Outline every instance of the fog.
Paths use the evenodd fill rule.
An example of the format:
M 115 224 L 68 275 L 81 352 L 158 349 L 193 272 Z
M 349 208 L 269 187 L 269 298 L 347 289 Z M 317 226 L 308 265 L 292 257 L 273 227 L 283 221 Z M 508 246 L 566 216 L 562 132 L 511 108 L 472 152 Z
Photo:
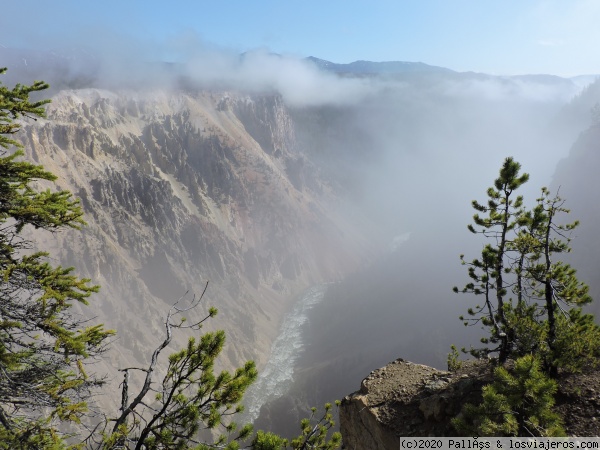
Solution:
M 404 357 L 428 364 L 443 365 L 451 342 L 466 347 L 476 342 L 477 330 L 465 330 L 458 318 L 474 301 L 451 294 L 452 285 L 464 286 L 468 276 L 459 263 L 458 254 L 474 257 L 484 243 L 465 229 L 473 213 L 469 202 L 484 199 L 505 157 L 513 156 L 532 177 L 522 192 L 532 202 L 542 186 L 550 184 L 557 162 L 566 157 L 576 136 L 589 123 L 573 123 L 562 128 L 555 120 L 562 109 L 582 88 L 568 79 L 547 76 L 495 77 L 482 74 L 431 71 L 422 73 L 351 76 L 342 76 L 322 70 L 309 61 L 290 55 L 274 55 L 263 49 L 242 54 L 210 45 L 190 35 L 154 49 L 118 40 L 104 40 L 91 50 L 32 52 L 24 59 L 21 52 L 2 49 L 0 54 L 14 77 L 43 78 L 59 88 L 90 86 L 111 89 L 204 89 L 235 90 L 250 94 L 280 93 L 295 123 L 299 149 L 330 182 L 341 200 L 336 206 L 348 220 L 355 220 L 377 255 L 337 288 L 337 293 L 315 309 L 303 359 L 298 370 L 317 388 L 309 401 L 331 400 L 327 395 L 344 395 L 351 386 L 360 387 L 361 377 L 393 358 Z M 334 379 L 333 372 L 345 372 L 345 379 Z M 349 370 L 334 370 L 332 363 Z
M 204 42 L 194 34 L 184 35 L 165 43 L 151 45 L 105 32 L 89 39 L 80 47 L 65 46 L 60 42 L 44 44 L 44 50 L 0 48 L 3 65 L 11 67 L 7 81 L 24 81 L 20 77 L 25 76 L 27 83 L 40 76 L 52 86 L 59 88 L 88 85 L 111 89 L 177 89 L 183 86 L 199 89 L 240 90 L 251 93 L 278 92 L 290 106 L 344 105 L 355 104 L 382 87 L 366 79 L 343 79 L 320 70 L 308 61 L 293 56 L 273 54 L 264 49 L 253 50 L 242 54 Z
M 372 220 L 373 245 L 381 245 L 382 256 L 332 289 L 324 301 L 313 310 L 307 333 L 305 350 L 298 366 L 299 378 L 289 397 L 303 396 L 307 405 L 342 397 L 360 387 L 360 382 L 369 372 L 398 357 L 444 369 L 450 344 L 468 348 L 477 345 L 480 329 L 464 327 L 458 317 L 476 303 L 475 299 L 451 293 L 452 286 L 464 286 L 468 280 L 466 270 L 460 265 L 459 255 L 464 253 L 469 260 L 477 256 L 484 244 L 482 239 L 469 233 L 466 227 L 472 216 L 471 200 L 485 201 L 487 188 L 492 184 L 505 157 L 513 156 L 531 176 L 521 192 L 531 206 L 542 187 L 550 184 L 557 163 L 566 156 L 578 133 L 589 126 L 589 119 L 568 128 L 555 118 L 578 91 L 565 80 L 540 78 L 518 79 L 489 77 L 473 74 L 438 76 L 424 74 L 422 78 L 399 77 L 395 80 L 381 80 L 381 86 L 358 104 L 342 108 L 324 107 L 319 111 L 320 117 L 338 129 L 331 138 L 331 127 L 320 130 L 310 129 L 307 148 L 328 153 L 325 165 L 350 193 L 346 206 L 357 216 Z M 264 418 L 279 418 L 278 426 L 287 432 L 286 423 L 295 423 L 303 414 L 285 415 L 295 403 L 285 397 L 265 408 Z M 398 246 L 399 237 L 408 235 L 408 240 Z M 341 120 L 330 119 L 338 113 Z

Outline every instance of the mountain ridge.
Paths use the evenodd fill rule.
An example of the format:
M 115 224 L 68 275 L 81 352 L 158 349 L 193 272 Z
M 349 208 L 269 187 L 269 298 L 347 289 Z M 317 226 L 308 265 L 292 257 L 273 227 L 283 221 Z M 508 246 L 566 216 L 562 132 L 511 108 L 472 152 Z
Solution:
M 63 89 L 79 89 L 89 87 L 107 88 L 106 83 L 99 75 L 105 72 L 114 75 L 112 66 L 117 63 L 106 61 L 93 51 L 81 49 L 55 51 L 8 48 L 0 46 L 0 58 L 2 66 L 7 66 L 11 69 L 5 77 L 7 85 L 25 81 L 30 82 L 37 78 L 50 82 L 53 92 Z M 267 56 L 282 60 L 296 60 L 307 63 L 321 71 L 345 77 L 359 77 L 372 76 L 409 78 L 422 77 L 481 80 L 485 79 L 510 80 L 514 82 L 533 82 L 545 84 L 570 83 L 574 86 L 583 87 L 594 81 L 600 74 L 583 74 L 567 77 L 563 77 L 551 74 L 532 74 L 496 75 L 471 71 L 462 72 L 440 66 L 432 65 L 422 62 L 396 61 L 378 61 L 359 60 L 348 63 L 338 63 L 312 56 L 302 58 L 288 57 L 274 53 L 267 53 Z M 135 70 L 143 74 L 150 74 L 156 72 L 159 80 L 165 77 L 172 78 L 171 82 L 184 88 L 194 86 L 193 72 L 185 68 L 186 64 L 181 62 L 153 61 L 139 61 Z M 230 70 L 237 70 L 253 52 L 245 52 L 230 61 L 231 65 Z M 128 81 L 126 76 L 119 81 L 126 86 Z M 128 88 L 138 88 L 134 82 Z M 147 82 L 151 83 L 152 76 L 147 76 Z
M 455 73 L 455 71 L 443 67 L 430 65 L 420 62 L 390 61 L 376 62 L 363 60 L 359 60 L 344 64 L 342 63 L 336 63 L 311 56 L 304 58 L 321 69 L 338 73 L 369 74 L 384 74 L 414 72 L 430 72 Z

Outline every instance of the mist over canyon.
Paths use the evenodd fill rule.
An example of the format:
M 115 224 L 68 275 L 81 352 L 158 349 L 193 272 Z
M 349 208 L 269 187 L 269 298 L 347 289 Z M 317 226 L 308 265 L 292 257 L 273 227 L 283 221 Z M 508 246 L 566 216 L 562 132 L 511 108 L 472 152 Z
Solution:
M 205 49 L 179 64 L 143 63 L 137 58 L 92 56 L 0 49 L 0 61 L 10 69 L 5 84 L 43 79 L 54 86 L 46 120 L 28 121 L 20 134 L 27 156 L 59 176 L 59 188 L 71 190 L 81 199 L 89 225 L 81 232 L 33 236 L 45 249 L 103 287 L 83 313 L 119 331 L 108 359 L 98 369 L 109 373 L 117 390 L 115 371 L 127 363 L 144 364 L 162 336 L 164 316 L 170 305 L 185 293 L 200 293 L 209 280 L 205 304 L 219 308 L 221 314 L 207 326 L 226 330 L 228 341 L 222 365 L 231 369 L 252 358 L 264 369 L 284 319 L 301 293 L 312 286 L 335 282 L 309 312 L 289 394 L 265 406 L 256 424 L 285 433 L 295 429 L 307 406 L 334 400 L 355 389 L 368 372 L 398 357 L 443 368 L 450 343 L 467 346 L 477 338 L 478 330 L 463 328 L 458 318 L 469 305 L 468 299 L 452 295 L 451 288 L 466 278 L 457 255 L 477 253 L 482 244 L 465 230 L 472 214 L 470 200 L 483 197 L 505 156 L 513 156 L 532 177 L 522 193 L 532 202 L 543 185 L 559 188 L 582 223 L 580 240 L 574 239 L 574 266 L 580 268 L 578 246 L 592 249 L 593 224 L 595 187 L 586 188 L 596 176 L 597 158 L 589 154 L 598 141 L 590 110 L 600 99 L 600 87 L 593 77 L 563 78 L 547 75 L 505 77 L 468 73 L 416 63 L 358 63 L 343 65 L 311 58 L 303 60 L 262 52 L 234 55 Z M 582 276 L 597 294 L 591 262 L 596 256 L 591 250 L 580 259 L 587 267 Z M 182 333 L 172 349 L 188 340 Z M 584 133 L 568 159 L 570 146 Z

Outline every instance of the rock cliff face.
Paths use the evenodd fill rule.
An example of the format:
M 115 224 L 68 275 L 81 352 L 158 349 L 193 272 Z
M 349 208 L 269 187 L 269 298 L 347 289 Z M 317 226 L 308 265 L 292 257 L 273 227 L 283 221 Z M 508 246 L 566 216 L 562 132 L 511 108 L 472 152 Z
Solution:
M 579 278 L 590 285 L 591 295 L 596 300 L 590 307 L 591 311 L 598 317 L 600 313 L 600 307 L 597 300 L 600 296 L 600 289 L 596 281 L 599 275 L 600 240 L 598 238 L 597 224 L 600 219 L 600 207 L 596 199 L 598 193 L 600 189 L 600 181 L 598 175 L 600 168 L 600 123 L 597 123 L 581 133 L 579 137 L 572 147 L 569 156 L 561 161 L 558 165 L 550 188 L 561 195 L 566 201 L 566 207 L 571 210 L 569 221 L 579 220 L 581 224 L 575 231 L 572 243 L 573 251 L 568 257 L 571 264 L 577 269 Z
M 354 268 L 367 255 L 366 244 L 332 207 L 337 197 L 296 142 L 294 127 L 284 104 L 278 96 L 250 96 L 227 92 L 115 92 L 87 89 L 57 93 L 48 109 L 48 119 L 25 123 L 20 135 L 28 157 L 59 176 L 58 187 L 71 190 L 80 198 L 89 224 L 83 231 L 32 236 L 64 264 L 74 265 L 80 275 L 87 276 L 103 287 L 85 313 L 119 332 L 109 358 L 114 369 L 126 362 L 144 363 L 163 335 L 163 321 L 169 306 L 187 291 L 199 293 L 210 279 L 205 304 L 218 307 L 221 315 L 211 326 L 225 329 L 229 340 L 224 361 L 226 367 L 238 366 L 249 358 L 264 363 L 283 314 L 296 294 L 311 284 L 337 279 Z M 188 336 L 181 336 L 175 347 L 186 341 Z

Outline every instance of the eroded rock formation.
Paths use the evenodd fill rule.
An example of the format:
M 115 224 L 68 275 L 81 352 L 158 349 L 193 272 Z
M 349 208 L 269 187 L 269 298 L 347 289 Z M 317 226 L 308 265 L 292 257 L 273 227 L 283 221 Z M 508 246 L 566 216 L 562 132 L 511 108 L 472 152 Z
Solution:
M 459 413 L 464 403 L 477 401 L 481 391 L 481 387 L 489 376 L 489 372 L 484 365 L 474 365 L 469 367 L 469 375 L 463 371 L 455 373 L 441 371 L 427 366 L 398 359 L 379 369 L 374 371 L 362 382 L 360 390 L 344 398 L 340 410 L 340 428 L 344 441 L 344 448 L 350 450 L 378 450 L 397 449 L 400 436 L 451 436 L 456 434 L 449 421 Z
M 228 341 L 222 365 L 235 368 L 249 358 L 264 363 L 283 316 L 296 294 L 312 284 L 338 279 L 358 265 L 368 253 L 365 241 L 335 210 L 336 195 L 296 142 L 293 123 L 279 96 L 250 96 L 229 92 L 113 92 L 90 89 L 59 92 L 48 107 L 48 119 L 25 123 L 20 135 L 28 157 L 57 175 L 59 188 L 68 189 L 81 199 L 88 225 L 82 232 L 35 235 L 34 240 L 64 264 L 74 265 L 80 275 L 88 276 L 103 288 L 83 314 L 118 330 L 118 337 L 108 358 L 108 371 L 133 363 L 144 364 L 163 335 L 163 321 L 169 306 L 187 291 L 200 294 L 207 280 L 211 280 L 205 303 L 220 309 L 219 318 L 208 326 L 226 329 Z M 181 335 L 173 347 L 183 344 L 189 336 Z

